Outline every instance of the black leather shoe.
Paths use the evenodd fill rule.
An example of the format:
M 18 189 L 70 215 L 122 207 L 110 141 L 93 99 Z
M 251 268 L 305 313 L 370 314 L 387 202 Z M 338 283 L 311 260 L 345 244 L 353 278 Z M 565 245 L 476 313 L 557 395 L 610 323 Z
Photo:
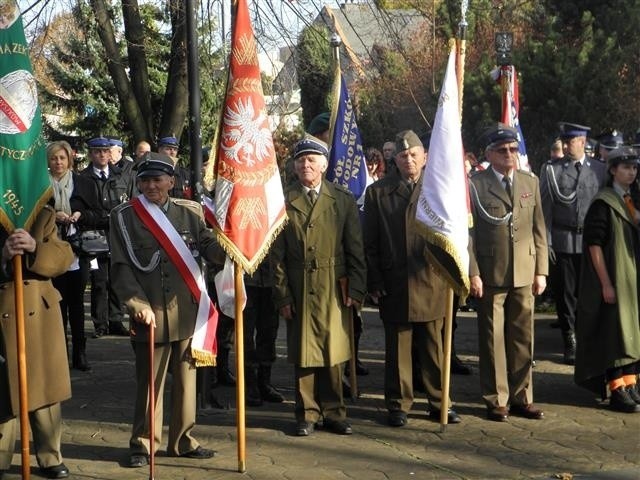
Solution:
M 109 334 L 115 336 L 130 336 L 130 332 L 124 326 L 121 322 L 114 322 L 109 324 Z
M 236 378 L 230 370 L 226 367 L 217 367 L 217 382 L 219 385 L 232 386 L 236 386 Z
M 257 387 L 246 388 L 246 392 L 245 401 L 246 405 L 252 407 L 259 407 L 263 405 L 263 400 Z
M 610 401 L 609 405 L 612 410 L 625 413 L 640 413 L 640 404 L 637 404 L 631 397 L 628 391 L 625 387 L 621 387 L 611 392 Z
M 52 479 L 61 479 L 69 477 L 69 471 L 67 467 L 62 463 L 56 466 L 46 467 L 40 467 L 40 473 L 47 478 Z
M 496 407 L 491 409 L 488 409 L 487 414 L 487 418 L 490 420 L 500 422 L 508 422 L 508 411 L 506 407 Z
M 262 400 L 271 403 L 283 403 L 285 400 L 284 396 L 274 387 L 270 384 L 266 384 L 259 387 Z
M 461 423 L 461 418 L 454 409 L 449 409 L 447 417 L 448 424 L 454 424 Z M 434 408 L 430 408 L 428 415 L 432 420 L 440 421 L 441 410 Z
M 359 376 L 365 376 L 369 374 L 369 371 L 360 360 L 356 360 L 356 375 Z
M 139 468 L 147 466 L 149 464 L 149 460 L 147 455 L 141 454 L 134 454 L 130 456 L 130 458 L 129 462 L 127 466 L 130 468 Z
M 179 455 L 179 457 L 197 459 L 207 459 L 212 458 L 216 455 L 216 451 L 211 449 L 207 449 L 200 446 L 199 445 L 196 449 Z
M 337 420 L 333 419 L 325 418 L 323 424 L 323 428 L 334 433 L 342 435 L 352 435 L 352 427 L 347 421 L 343 420 Z
M 393 427 L 402 427 L 406 425 L 408 421 L 407 415 L 404 411 L 396 410 L 394 411 L 390 411 L 388 415 L 388 424 Z
M 296 435 L 299 436 L 308 436 L 312 434 L 314 432 L 315 428 L 315 424 L 311 422 L 302 421 L 297 423 L 296 430 Z
M 451 373 L 458 375 L 472 375 L 472 369 L 466 365 L 461 361 L 457 355 L 451 355 Z
M 107 335 L 107 327 L 105 326 L 98 326 L 97 328 L 96 326 L 94 333 L 93 338 L 97 339 Z
M 625 387 L 631 398 L 636 404 L 640 404 L 640 391 L 638 390 L 638 386 L 636 383 L 635 385 L 627 386 Z
M 524 405 L 512 405 L 510 408 L 510 414 L 521 417 L 529 419 L 544 419 L 544 412 L 540 409 L 536 408 L 533 404 L 526 404 Z

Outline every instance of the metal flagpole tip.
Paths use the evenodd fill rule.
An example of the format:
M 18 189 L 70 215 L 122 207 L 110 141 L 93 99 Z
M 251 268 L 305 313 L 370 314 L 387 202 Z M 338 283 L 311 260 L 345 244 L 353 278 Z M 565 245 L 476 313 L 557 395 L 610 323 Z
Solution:
M 342 43 L 341 38 L 337 33 L 333 33 L 330 38 L 330 43 L 332 47 L 339 47 L 341 44 Z

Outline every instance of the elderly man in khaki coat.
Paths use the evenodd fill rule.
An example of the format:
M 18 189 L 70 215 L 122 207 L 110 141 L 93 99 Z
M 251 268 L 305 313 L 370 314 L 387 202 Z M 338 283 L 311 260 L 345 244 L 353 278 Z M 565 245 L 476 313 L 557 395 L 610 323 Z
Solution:
M 10 235 L 0 226 L 0 245 L 2 249 L 2 258 L 0 268 L 0 354 L 5 360 L 0 359 L 0 476 L 10 467 L 18 430 L 19 400 L 19 387 L 16 343 L 16 319 L 13 276 L 11 259 L 18 254 L 22 254 L 23 285 L 25 326 L 29 422 L 33 433 L 34 448 L 41 473 L 48 478 L 65 478 L 70 474 L 61 456 L 61 413 L 60 402 L 71 397 L 71 391 L 66 349 L 66 342 L 59 303 L 61 299 L 59 292 L 54 288 L 50 279 L 65 272 L 74 258 L 69 244 L 58 238 L 54 210 L 46 205 L 39 214 L 29 232 L 19 228 Z
M 443 354 L 442 330 L 446 307 L 445 282 L 434 271 L 425 254 L 427 246 L 425 238 L 419 234 L 416 221 L 416 206 L 422 184 L 424 168 L 427 159 L 424 147 L 418 136 L 411 129 L 398 133 L 396 140 L 396 165 L 398 172 L 387 175 L 381 180 L 369 186 L 366 192 L 364 211 L 365 215 L 364 234 L 368 273 L 368 289 L 371 296 L 379 301 L 380 313 L 385 329 L 385 402 L 389 413 L 388 424 L 399 428 L 407 424 L 407 415 L 414 401 L 412 363 L 420 365 L 418 375 L 424 383 L 430 405 L 429 415 L 439 420 L 442 396 L 441 385 L 441 365 Z M 460 423 L 460 418 L 453 409 L 448 414 L 449 423 Z M 416 345 L 417 361 L 412 362 L 412 343 Z
M 534 296 L 544 292 L 548 270 L 548 257 L 546 233 L 538 180 L 533 173 L 517 169 L 518 147 L 517 130 L 502 124 L 497 124 L 484 132 L 485 155 L 492 167 L 472 175 L 470 185 L 473 219 L 470 247 L 470 272 L 471 294 L 479 299 L 478 305 L 479 353 L 481 388 L 489 419 L 495 421 L 507 421 L 509 413 L 531 419 L 543 419 L 543 411 L 533 406 L 532 372 Z
M 348 333 L 349 329 L 349 308 L 363 301 L 366 271 L 362 243 L 362 237 L 356 201 L 350 192 L 323 179 L 328 154 L 326 144 L 315 137 L 307 136 L 296 145 L 294 159 L 297 180 L 285 193 L 286 208 L 289 220 L 274 247 L 275 276 L 274 303 L 287 323 L 289 361 L 295 365 L 295 374 L 297 435 L 306 436 L 312 433 L 317 422 L 323 417 L 323 428 L 338 434 L 352 434 L 352 429 L 347 421 L 342 391 L 342 364 L 351 357 Z

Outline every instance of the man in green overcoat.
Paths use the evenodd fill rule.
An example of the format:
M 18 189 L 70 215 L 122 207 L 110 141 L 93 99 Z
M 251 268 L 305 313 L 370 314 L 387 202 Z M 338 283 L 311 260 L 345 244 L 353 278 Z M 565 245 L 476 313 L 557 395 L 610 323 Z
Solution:
M 317 422 L 323 417 L 323 428 L 338 434 L 352 434 L 352 429 L 347 420 L 342 391 L 342 365 L 352 354 L 348 337 L 351 306 L 361 304 L 365 291 L 366 273 L 361 230 L 355 198 L 349 191 L 324 180 L 323 175 L 327 167 L 328 150 L 325 143 L 313 136 L 307 136 L 295 146 L 294 165 L 298 180 L 284 192 L 289 221 L 274 245 L 275 274 L 274 303 L 287 323 L 289 361 L 295 365 L 295 374 L 297 435 L 306 436 L 312 433 Z

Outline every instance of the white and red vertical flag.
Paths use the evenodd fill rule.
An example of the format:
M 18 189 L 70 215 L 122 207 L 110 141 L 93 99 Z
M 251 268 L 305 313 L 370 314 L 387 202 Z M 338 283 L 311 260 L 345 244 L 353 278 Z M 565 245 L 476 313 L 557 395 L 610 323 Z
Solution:
M 266 112 L 257 53 L 257 47 L 246 0 L 238 0 L 232 39 L 228 84 L 214 166 L 214 202 L 205 216 L 219 235 L 219 241 L 231 259 L 240 265 L 246 273 L 253 273 L 268 251 L 272 242 L 283 226 L 286 219 L 283 190 L 277 164 L 273 140 Z
M 426 227 L 426 236 L 429 246 L 427 253 L 438 271 L 447 281 L 454 292 L 465 299 L 469 291 L 469 278 L 468 274 L 469 262 L 468 247 L 469 211 L 468 182 L 465 170 L 458 97 L 459 91 L 456 76 L 456 51 L 454 46 L 450 53 L 431 136 L 427 164 L 425 168 L 423 183 L 418 201 L 416 215 L 418 222 Z
M 502 113 L 501 122 L 516 129 L 518 133 L 519 146 L 518 163 L 518 169 L 530 171 L 531 169 L 528 159 L 525 142 L 519 120 L 519 93 L 517 73 L 514 65 L 504 65 L 495 70 L 496 81 L 501 81 L 502 91 Z

